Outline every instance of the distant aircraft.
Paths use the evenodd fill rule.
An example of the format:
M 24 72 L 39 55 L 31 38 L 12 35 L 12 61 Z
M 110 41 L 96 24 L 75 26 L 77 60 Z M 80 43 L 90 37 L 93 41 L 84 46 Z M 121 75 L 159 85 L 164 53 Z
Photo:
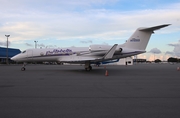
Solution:
M 112 46 L 106 45 L 91 45 L 88 47 L 73 47 L 65 48 L 49 49 L 51 48 L 45 49 L 28 49 L 19 54 L 18 54 L 11 58 L 11 60 L 18 62 L 56 62 L 69 63 L 82 64 L 86 65 L 84 67 L 86 71 L 92 70 L 92 68 L 91 64 L 98 64 L 111 63 L 119 61 L 119 59 L 136 55 L 147 52 L 145 50 L 149 40 L 152 33 L 154 33 L 153 31 L 171 25 L 169 24 L 163 24 L 165 25 L 161 25 L 147 28 L 138 28 L 133 34 L 125 43 L 120 45 L 116 44 Z M 21 69 L 23 72 L 25 69 L 25 63 Z

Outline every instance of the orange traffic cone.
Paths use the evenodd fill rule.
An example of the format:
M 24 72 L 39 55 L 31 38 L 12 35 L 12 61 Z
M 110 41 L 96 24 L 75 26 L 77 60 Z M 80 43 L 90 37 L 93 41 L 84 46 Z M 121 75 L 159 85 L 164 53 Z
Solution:
M 107 70 L 106 69 L 105 76 L 108 76 L 109 75 Z

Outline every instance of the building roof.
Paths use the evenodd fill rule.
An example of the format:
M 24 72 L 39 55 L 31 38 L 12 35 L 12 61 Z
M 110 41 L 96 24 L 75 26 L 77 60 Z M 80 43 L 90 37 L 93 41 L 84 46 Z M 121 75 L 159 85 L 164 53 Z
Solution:
M 16 55 L 17 53 L 18 55 L 21 51 L 18 49 L 8 48 L 8 57 L 10 58 Z M 6 58 L 6 50 L 7 48 L 0 47 L 0 58 Z

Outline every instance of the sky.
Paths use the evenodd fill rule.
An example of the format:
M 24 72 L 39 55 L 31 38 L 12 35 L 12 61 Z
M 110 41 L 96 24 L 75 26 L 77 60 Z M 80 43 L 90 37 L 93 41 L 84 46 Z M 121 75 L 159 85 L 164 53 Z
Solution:
M 10 48 L 17 48 L 22 51 L 28 48 L 35 48 L 35 40 L 39 48 L 41 47 L 46 48 L 69 47 L 73 46 L 78 47 L 87 47 L 94 44 L 111 45 L 124 43 L 132 34 L 138 27 L 149 27 L 164 24 L 172 24 L 167 27 L 157 31 L 152 35 L 148 45 L 146 49 L 147 53 L 139 55 L 138 58 L 144 58 L 148 60 L 152 60 L 158 58 L 162 60 L 165 60 L 170 57 L 180 57 L 180 0 L 150 0 L 135 0 L 133 1 L 121 0 L 66 0 L 21 0 L 0 0 L 0 47 L 6 47 L 6 42 L 7 38 L 4 36 L 7 34 L 11 35 L 8 39 Z

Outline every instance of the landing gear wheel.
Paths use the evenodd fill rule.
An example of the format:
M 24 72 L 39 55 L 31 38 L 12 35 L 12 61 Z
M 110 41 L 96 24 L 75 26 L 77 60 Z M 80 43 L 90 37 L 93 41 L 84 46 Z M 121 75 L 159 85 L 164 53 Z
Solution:
M 84 69 L 87 71 L 88 71 L 92 70 L 92 66 L 90 66 Z
M 23 68 L 22 66 L 21 71 L 25 71 L 26 70 L 24 66 Z
M 89 66 L 89 69 L 92 70 L 92 66 Z

